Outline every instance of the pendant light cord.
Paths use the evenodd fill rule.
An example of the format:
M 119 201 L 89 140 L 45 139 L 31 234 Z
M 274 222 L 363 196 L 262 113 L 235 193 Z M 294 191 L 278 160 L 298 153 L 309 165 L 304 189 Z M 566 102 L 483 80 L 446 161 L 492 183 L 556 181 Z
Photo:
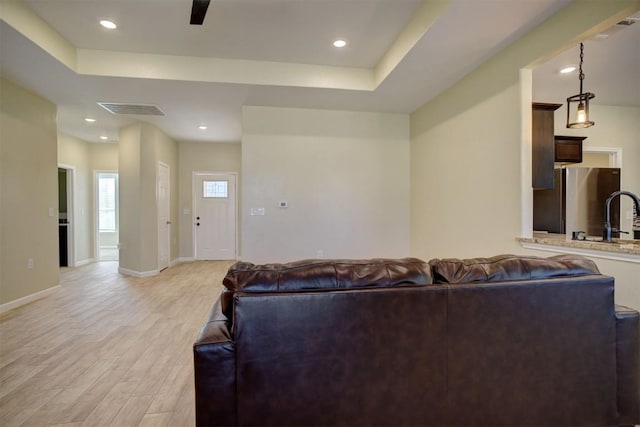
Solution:
M 582 42 L 580 44 L 580 57 L 579 72 L 580 90 L 579 92 L 582 97 L 583 91 L 583 83 L 584 77 L 585 77 L 582 69 L 583 61 L 584 53 L 583 55 L 584 46 Z

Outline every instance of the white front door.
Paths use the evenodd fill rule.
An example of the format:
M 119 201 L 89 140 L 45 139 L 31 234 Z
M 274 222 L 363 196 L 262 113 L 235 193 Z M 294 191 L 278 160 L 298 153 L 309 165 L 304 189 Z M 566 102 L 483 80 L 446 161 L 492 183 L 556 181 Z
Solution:
M 194 173 L 194 236 L 195 260 L 231 260 L 236 259 L 236 175 L 227 173 L 216 174 L 212 173 Z
M 160 162 L 158 164 L 157 187 L 158 232 L 158 270 L 163 270 L 169 266 L 170 252 L 170 175 L 169 166 Z

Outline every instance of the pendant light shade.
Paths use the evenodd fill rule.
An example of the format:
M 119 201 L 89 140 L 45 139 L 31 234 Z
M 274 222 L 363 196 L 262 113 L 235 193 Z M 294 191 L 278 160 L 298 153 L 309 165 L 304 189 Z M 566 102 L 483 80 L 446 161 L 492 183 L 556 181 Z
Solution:
M 595 123 L 589 119 L 589 101 L 594 98 L 595 94 L 588 92 L 583 93 L 583 86 L 584 74 L 582 70 L 583 61 L 584 53 L 583 55 L 584 48 L 583 43 L 580 43 L 580 65 L 579 69 L 580 93 L 571 97 L 567 98 L 567 128 L 585 128 L 593 126 Z

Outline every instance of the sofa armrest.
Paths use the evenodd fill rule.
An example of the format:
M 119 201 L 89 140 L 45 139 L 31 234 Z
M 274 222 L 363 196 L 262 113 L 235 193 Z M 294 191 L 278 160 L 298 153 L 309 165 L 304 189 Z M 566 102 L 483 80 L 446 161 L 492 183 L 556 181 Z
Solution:
M 637 311 L 623 306 L 615 306 L 616 320 L 616 348 L 617 356 L 618 402 L 619 424 L 624 425 L 640 424 L 640 316 Z
M 211 311 L 208 322 L 203 326 L 193 347 L 194 355 L 196 426 L 222 426 L 235 425 L 237 417 L 236 410 L 236 396 L 235 347 L 229 329 L 229 322 L 222 312 L 220 300 L 219 299 Z

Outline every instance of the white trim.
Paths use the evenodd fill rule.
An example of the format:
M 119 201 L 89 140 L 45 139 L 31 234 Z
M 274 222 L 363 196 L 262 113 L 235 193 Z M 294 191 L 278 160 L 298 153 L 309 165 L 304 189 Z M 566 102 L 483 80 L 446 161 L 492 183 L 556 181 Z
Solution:
M 193 260 L 197 260 L 196 255 L 196 240 L 195 236 L 196 228 L 195 230 L 196 200 L 197 196 L 196 191 L 196 175 L 233 175 L 235 179 L 234 193 L 235 199 L 235 248 L 234 259 L 237 260 L 239 256 L 239 212 L 238 208 L 239 204 L 238 195 L 239 189 L 238 172 L 228 171 L 192 171 L 192 193 L 191 191 L 192 199 L 191 221 L 192 233 L 192 248 Z
M 4 304 L 0 305 L 0 314 L 37 300 L 45 297 L 53 293 L 59 289 L 61 285 L 57 285 L 50 288 L 29 295 L 9 302 Z
M 156 167 L 156 229 L 157 243 L 156 262 L 159 270 L 171 266 L 171 242 L 172 238 L 171 209 L 171 169 L 169 165 L 159 160 Z M 160 168 L 166 168 L 167 174 L 167 187 L 168 219 L 167 230 L 168 234 L 167 245 L 167 266 L 160 266 L 160 260 L 159 256 L 160 252 L 160 231 L 161 231 L 159 218 L 160 214 L 159 194 L 160 182 Z
M 520 200 L 521 204 L 520 217 L 520 234 L 524 237 L 532 237 L 533 233 L 533 199 L 532 176 L 532 129 L 533 125 L 532 114 L 533 91 L 532 86 L 532 69 L 520 69 L 519 75 L 520 89 L 521 129 L 520 158 Z
M 557 246 L 538 243 L 524 242 L 520 242 L 523 248 L 559 253 L 583 255 L 592 258 L 600 258 L 633 263 L 640 264 L 640 257 L 637 255 L 618 252 L 606 252 L 597 250 L 577 248 L 571 248 L 563 246 Z
M 118 243 L 120 240 L 120 232 L 119 215 L 120 203 L 119 174 L 119 170 L 93 170 L 94 174 L 94 184 L 93 182 L 94 190 L 93 204 L 94 216 L 94 225 L 93 229 L 94 237 L 94 248 L 95 261 L 100 261 L 100 241 L 99 218 L 99 203 L 98 199 L 99 195 L 99 174 L 116 174 L 116 231 L 118 235 Z M 119 249 L 119 243 L 115 247 Z
M 78 267 L 82 266 L 96 262 L 96 259 L 94 258 L 90 258 L 82 260 L 76 262 L 74 267 Z
M 618 168 L 622 168 L 622 148 L 618 147 L 597 147 L 583 146 L 583 152 L 592 153 L 602 153 L 609 154 L 609 167 Z
M 121 267 L 119 267 L 118 270 L 119 273 L 135 277 L 141 278 L 154 276 L 159 274 L 159 270 L 153 270 L 144 272 L 140 272 Z

